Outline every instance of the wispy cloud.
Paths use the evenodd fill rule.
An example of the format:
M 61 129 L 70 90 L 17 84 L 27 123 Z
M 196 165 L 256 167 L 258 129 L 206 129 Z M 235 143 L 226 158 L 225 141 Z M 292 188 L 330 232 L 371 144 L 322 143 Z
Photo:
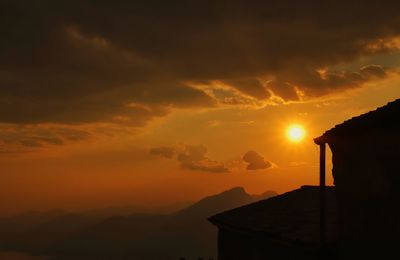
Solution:
M 220 173 L 229 172 L 229 169 L 225 167 L 224 163 L 214 160 L 210 159 L 207 155 L 207 148 L 202 145 L 180 145 L 182 146 L 168 147 L 170 146 L 155 147 L 150 149 L 151 154 L 171 159 L 173 158 L 179 162 L 182 168 L 190 170 L 194 170 L 207 172 Z

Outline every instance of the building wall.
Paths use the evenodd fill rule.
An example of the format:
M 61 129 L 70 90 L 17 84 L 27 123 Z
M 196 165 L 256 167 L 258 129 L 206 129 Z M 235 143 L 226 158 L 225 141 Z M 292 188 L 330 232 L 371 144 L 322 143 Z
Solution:
M 261 236 L 253 235 L 245 235 L 237 232 L 231 231 L 221 228 L 219 228 L 218 237 L 218 260 L 255 260 L 278 259 L 282 260 L 289 259 L 310 259 L 308 260 L 318 259 L 318 249 L 306 249 L 299 247 L 294 247 L 276 240 L 272 240 Z
M 333 175 L 335 183 L 338 202 L 340 234 L 343 244 L 348 247 L 357 248 L 356 243 L 361 248 L 380 248 L 392 245 L 399 241 L 400 223 L 400 140 L 399 133 L 383 132 L 370 133 L 350 138 L 338 138 L 329 142 L 333 157 Z

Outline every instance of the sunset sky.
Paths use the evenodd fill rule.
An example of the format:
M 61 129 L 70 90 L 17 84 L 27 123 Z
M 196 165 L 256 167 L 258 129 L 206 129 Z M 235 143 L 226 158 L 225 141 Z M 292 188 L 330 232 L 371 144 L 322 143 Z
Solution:
M 69 210 L 128 205 L 139 205 L 156 208 L 195 200 L 237 186 L 242 186 L 250 193 L 261 193 L 270 189 L 282 193 L 303 185 L 318 183 L 318 146 L 311 140 L 335 125 L 400 97 L 400 2 L 390 1 L 257 1 L 242 0 L 232 1 L 158 1 L 154 0 L 138 1 L 46 1 L 0 0 L 0 215 L 32 210 L 59 208 Z M 287 135 L 288 127 L 295 123 L 304 129 L 304 139 L 293 142 Z M 328 183 L 332 184 L 330 158 L 327 163 Z

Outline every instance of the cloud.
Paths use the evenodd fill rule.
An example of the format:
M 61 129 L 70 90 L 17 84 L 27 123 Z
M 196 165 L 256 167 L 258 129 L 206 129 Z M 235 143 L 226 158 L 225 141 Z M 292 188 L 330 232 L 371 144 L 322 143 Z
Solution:
M 249 151 L 245 153 L 242 159 L 245 162 L 248 164 L 246 168 L 248 170 L 252 170 L 267 169 L 272 167 L 272 164 L 264 159 L 260 154 L 254 151 Z
M 360 71 L 361 75 L 362 75 L 367 79 L 373 77 L 379 78 L 383 78 L 386 77 L 386 71 L 382 66 L 378 65 L 369 65 L 361 68 Z
M 239 90 L 245 94 L 249 95 L 258 99 L 265 99 L 271 96 L 270 95 L 270 94 L 260 80 L 253 78 L 248 79 L 230 80 L 223 82 Z
M 229 169 L 225 167 L 223 163 L 210 159 L 207 155 L 207 148 L 202 145 L 184 145 L 177 147 L 169 147 L 167 146 L 151 148 L 150 151 L 151 154 L 160 156 L 166 158 L 175 158 L 180 164 L 182 168 L 190 170 L 205 171 L 205 172 L 220 173 L 229 172 Z
M 71 128 L 67 126 L 63 127 L 57 126 L 37 126 L 33 125 L 17 126 L 9 124 L 0 124 L 0 145 L 5 146 L 4 151 L 17 151 L 21 152 L 34 149 L 46 147 L 51 147 L 63 145 L 70 143 L 82 141 L 90 139 L 93 135 L 91 133 L 83 130 Z
M 333 91 L 337 91 L 342 90 L 360 87 L 365 83 L 372 80 L 381 79 L 387 76 L 387 69 L 379 65 L 369 65 L 362 67 L 357 71 L 333 71 L 325 69 L 309 71 L 302 71 L 298 73 L 280 75 L 282 76 L 266 83 L 266 87 L 270 89 L 277 95 L 287 99 L 293 100 L 301 98 L 301 95 L 316 96 L 324 95 Z
M 192 170 L 219 173 L 229 172 L 237 170 L 240 171 L 245 168 L 248 170 L 254 170 L 267 169 L 272 167 L 271 163 L 263 158 L 260 154 L 254 151 L 247 151 L 241 159 L 231 161 L 226 164 L 212 159 L 207 156 L 207 148 L 202 145 L 179 145 L 177 146 L 166 146 L 154 147 L 149 150 L 149 153 L 153 155 L 169 159 L 173 159 L 179 162 L 181 167 L 185 169 Z
M 362 5 L 343 1 L 316 2 L 312 1 L 248 1 L 240 0 L 233 3 L 222 1 L 109 1 L 44 1 L 38 3 L 34 1 L 2 1 L 0 8 L 0 29 L 5 40 L 0 42 L 0 122 L 21 124 L 40 123 L 79 124 L 94 122 L 110 122 L 141 127 L 151 120 L 169 113 L 170 108 L 210 107 L 215 105 L 216 100 L 200 89 L 189 86 L 186 82 L 202 82 L 221 81 L 244 94 L 259 100 L 269 99 L 271 92 L 287 100 L 297 100 L 302 97 L 314 97 L 361 86 L 366 82 L 387 76 L 385 68 L 368 64 L 359 70 L 334 70 L 335 66 L 358 61 L 361 57 L 398 51 L 400 30 L 398 12 L 400 5 L 397 1 L 364 1 Z M 242 104 L 243 100 L 233 97 L 224 97 L 225 102 L 233 105 Z M 325 73 L 318 72 L 327 68 Z
M 207 171 L 210 172 L 229 172 L 229 170 L 225 167 L 223 163 L 216 161 L 212 160 L 206 156 L 207 152 L 207 148 L 201 145 L 197 146 L 190 145 L 186 146 L 184 150 L 179 152 L 177 156 L 178 161 L 180 161 L 182 167 L 193 170 Z
M 175 154 L 175 149 L 173 147 L 169 147 L 165 146 L 163 147 L 159 147 L 151 148 L 150 150 L 150 154 L 155 155 L 156 155 L 167 158 L 172 158 Z

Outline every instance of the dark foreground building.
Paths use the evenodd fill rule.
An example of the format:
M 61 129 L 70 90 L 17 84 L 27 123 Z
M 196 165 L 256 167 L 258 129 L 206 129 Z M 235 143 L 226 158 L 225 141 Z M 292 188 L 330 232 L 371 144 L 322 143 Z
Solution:
M 247 205 L 215 215 L 208 220 L 218 227 L 218 260 L 224 260 L 294 259 L 301 259 L 305 258 L 310 259 L 318 259 L 319 255 L 319 187 L 315 186 L 302 186 L 301 188 L 272 198 Z M 332 187 L 327 187 L 327 194 L 328 216 L 327 223 L 327 236 L 329 245 L 333 247 L 337 237 L 336 230 L 336 204 L 334 192 Z
M 219 228 L 219 260 L 227 260 L 244 259 L 249 260 L 278 258 L 283 259 L 324 259 L 328 257 L 343 259 L 367 259 L 381 257 L 400 258 L 400 250 L 396 250 L 400 243 L 400 99 L 375 110 L 349 120 L 333 128 L 314 140 L 321 148 L 321 165 L 325 166 L 325 144 L 328 144 L 332 152 L 334 187 L 328 187 L 322 197 L 324 213 L 325 242 L 321 248 L 321 187 L 304 186 L 300 189 L 275 197 L 215 215 L 208 220 Z M 324 174 L 324 166 L 320 172 Z
M 319 145 L 328 144 L 332 152 L 333 170 L 332 170 L 338 203 L 339 231 L 341 246 L 347 251 L 352 251 L 358 254 L 367 252 L 381 254 L 394 251 L 399 259 L 400 255 L 397 249 L 400 241 L 400 99 L 397 100 L 375 110 L 349 120 L 327 131 L 321 136 L 315 139 L 315 143 Z

